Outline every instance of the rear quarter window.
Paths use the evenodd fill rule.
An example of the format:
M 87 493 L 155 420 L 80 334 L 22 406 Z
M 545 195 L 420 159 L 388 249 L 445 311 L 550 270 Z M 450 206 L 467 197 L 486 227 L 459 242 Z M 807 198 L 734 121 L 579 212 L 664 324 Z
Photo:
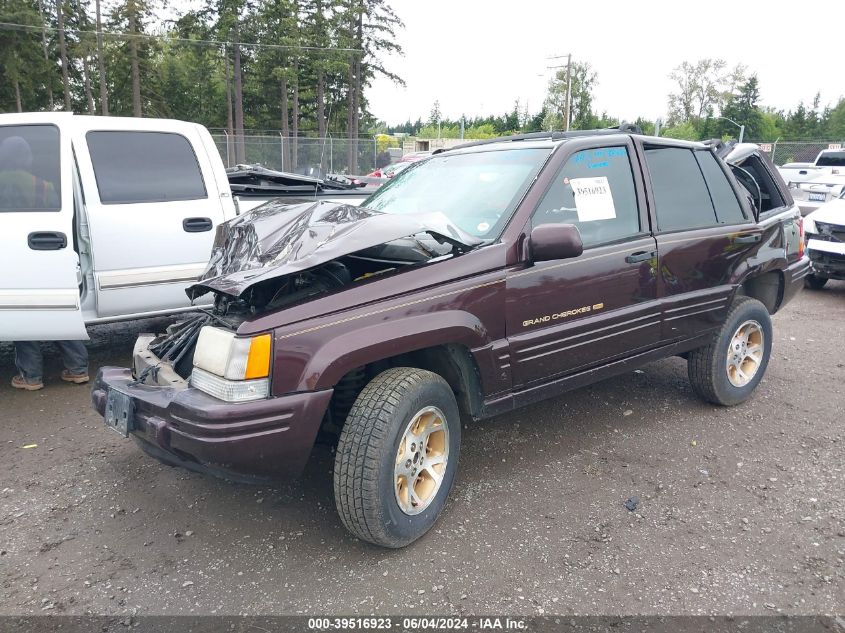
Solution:
M 208 196 L 195 153 L 189 141 L 183 136 L 175 133 L 124 131 L 90 131 L 86 136 L 101 202 L 105 204 L 125 204 L 203 199 Z
M 55 125 L 43 125 L 18 125 L 0 126 L 0 212 L 51 211 L 59 211 L 61 194 L 60 189 L 60 133 Z
M 746 218 L 735 192 L 716 157 L 710 151 L 697 151 L 695 155 L 705 179 L 716 214 L 718 221 L 723 224 L 731 224 L 742 223 Z
M 718 224 L 711 198 L 701 170 L 692 149 L 669 147 L 646 147 L 645 155 L 655 201 L 658 232 L 667 232 L 713 226 Z

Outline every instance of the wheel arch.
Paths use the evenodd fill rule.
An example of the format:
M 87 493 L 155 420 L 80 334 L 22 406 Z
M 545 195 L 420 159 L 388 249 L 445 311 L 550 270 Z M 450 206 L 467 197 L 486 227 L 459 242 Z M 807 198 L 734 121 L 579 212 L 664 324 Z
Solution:
M 785 282 L 784 273 L 780 270 L 770 270 L 757 274 L 750 275 L 742 280 L 736 291 L 735 296 L 746 296 L 760 301 L 766 308 L 770 314 L 775 314 L 781 306 L 783 301 Z

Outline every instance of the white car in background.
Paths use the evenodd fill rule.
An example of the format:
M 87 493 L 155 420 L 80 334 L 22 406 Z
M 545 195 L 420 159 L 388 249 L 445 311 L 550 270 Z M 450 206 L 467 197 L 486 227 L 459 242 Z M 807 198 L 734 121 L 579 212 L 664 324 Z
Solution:
M 800 162 L 787 163 L 777 168 L 785 182 L 791 185 L 806 182 L 822 175 L 837 175 L 845 173 L 845 150 L 833 145 L 827 149 L 822 149 L 812 163 Z
M 804 216 L 815 211 L 824 205 L 838 198 L 845 188 L 845 169 L 841 169 L 839 173 L 823 172 L 807 181 L 800 183 L 790 183 L 790 193 Z
M 807 242 L 807 249 L 811 262 L 811 274 L 804 278 L 807 287 L 818 290 L 826 284 L 828 279 L 836 279 L 845 280 L 845 190 L 839 196 L 804 218 L 804 229 Z

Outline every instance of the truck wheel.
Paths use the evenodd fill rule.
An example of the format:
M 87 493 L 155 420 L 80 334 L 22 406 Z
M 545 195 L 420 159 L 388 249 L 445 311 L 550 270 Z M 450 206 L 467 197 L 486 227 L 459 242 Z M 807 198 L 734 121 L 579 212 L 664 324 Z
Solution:
M 378 374 L 360 393 L 348 415 L 340 436 L 334 464 L 334 493 L 336 505 L 343 524 L 358 538 L 384 547 L 397 548 L 405 546 L 422 536 L 432 527 L 445 504 L 457 470 L 460 442 L 460 418 L 455 396 L 446 381 L 436 373 L 414 368 L 393 368 Z
M 688 375 L 694 391 L 703 399 L 714 404 L 732 406 L 743 402 L 748 398 L 761 380 L 767 368 L 772 344 L 772 329 L 770 315 L 762 303 L 750 297 L 738 297 L 731 306 L 724 324 L 708 345 L 690 352 L 688 363 Z
M 805 287 L 809 288 L 813 290 L 821 290 L 827 283 L 828 279 L 814 274 L 810 274 L 805 277 Z

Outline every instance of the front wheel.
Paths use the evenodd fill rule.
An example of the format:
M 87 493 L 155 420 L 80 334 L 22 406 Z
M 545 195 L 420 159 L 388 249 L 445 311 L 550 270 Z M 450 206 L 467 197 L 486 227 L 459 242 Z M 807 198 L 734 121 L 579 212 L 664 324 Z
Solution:
M 703 399 L 714 404 L 731 406 L 745 402 L 762 379 L 769 361 L 772 344 L 772 328 L 770 314 L 762 303 L 750 297 L 738 297 L 732 305 L 724 323 L 708 345 L 690 352 L 688 360 L 688 375 L 694 391 Z
M 827 283 L 828 279 L 814 274 L 809 274 L 804 278 L 805 282 L 805 287 L 814 290 L 821 290 Z
M 334 492 L 337 509 L 343 523 L 358 538 L 384 547 L 397 548 L 407 545 L 425 534 L 433 525 L 444 506 L 456 474 L 460 441 L 460 417 L 454 394 L 443 378 L 431 372 L 413 368 L 393 368 L 380 373 L 360 393 L 348 415 L 340 436 L 334 465 Z

